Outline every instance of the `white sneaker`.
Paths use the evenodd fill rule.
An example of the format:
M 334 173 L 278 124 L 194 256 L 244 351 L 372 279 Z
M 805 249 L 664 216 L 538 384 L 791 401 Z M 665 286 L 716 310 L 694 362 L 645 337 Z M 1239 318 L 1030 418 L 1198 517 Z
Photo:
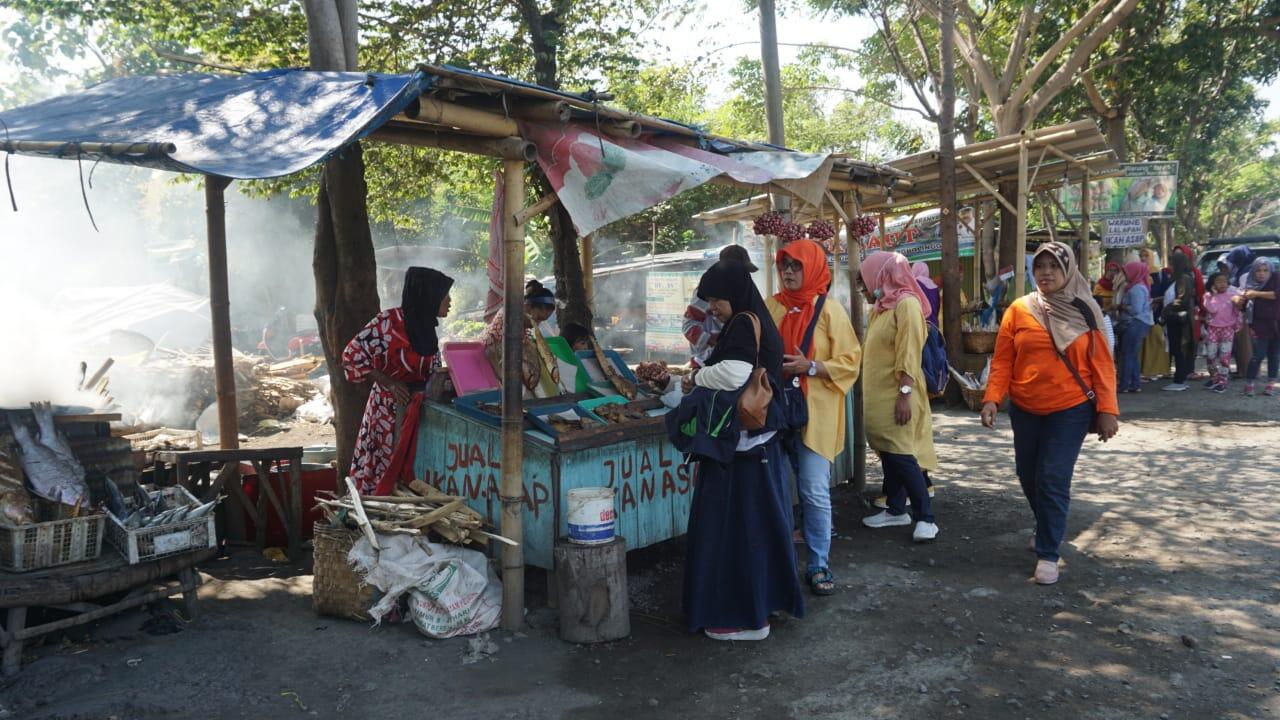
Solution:
M 878 528 L 900 526 L 909 526 L 912 522 L 910 515 L 907 512 L 900 515 L 892 515 L 886 510 L 875 515 L 864 517 L 862 521 L 864 525 L 870 528 Z
M 1178 392 L 1182 392 L 1188 390 L 1188 386 L 1184 384 L 1180 383 L 1172 383 L 1167 385 L 1162 388 L 1163 391 Z
M 722 641 L 758 641 L 766 639 L 769 635 L 771 627 L 767 624 L 760 629 L 745 629 L 735 630 L 705 629 L 704 634 L 710 639 Z
M 934 523 L 929 523 L 921 521 L 917 523 L 913 532 L 913 541 L 918 543 L 929 542 L 935 539 L 939 532 L 938 526 Z

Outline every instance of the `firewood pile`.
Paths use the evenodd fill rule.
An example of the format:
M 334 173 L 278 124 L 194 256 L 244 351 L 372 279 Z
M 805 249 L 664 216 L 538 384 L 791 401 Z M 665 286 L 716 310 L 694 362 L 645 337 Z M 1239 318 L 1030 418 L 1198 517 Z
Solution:
M 172 428 L 193 428 L 199 415 L 216 401 L 216 382 L 212 353 L 196 353 L 159 349 L 145 364 L 129 370 L 129 385 L 148 388 L 147 407 L 120 407 L 129 415 L 137 419 L 136 427 L 128 428 L 134 433 L 166 426 Z M 291 419 L 296 410 L 316 395 L 317 387 L 307 377 L 323 364 L 323 358 L 308 356 L 272 364 L 261 358 L 235 352 L 233 358 L 239 420 L 243 427 L 254 427 L 265 419 L 284 420 Z M 104 388 L 107 378 L 100 380 Z
M 447 495 L 418 479 L 409 485 L 397 485 L 394 495 L 386 496 L 360 495 L 351 480 L 347 479 L 348 494 L 318 497 L 316 507 L 322 511 L 333 526 L 357 529 L 363 532 L 375 549 L 381 549 L 376 535 L 402 534 L 416 536 L 434 535 L 435 539 L 461 546 L 486 544 L 491 540 L 513 545 L 517 543 L 483 528 L 482 515 L 464 504 L 463 498 Z

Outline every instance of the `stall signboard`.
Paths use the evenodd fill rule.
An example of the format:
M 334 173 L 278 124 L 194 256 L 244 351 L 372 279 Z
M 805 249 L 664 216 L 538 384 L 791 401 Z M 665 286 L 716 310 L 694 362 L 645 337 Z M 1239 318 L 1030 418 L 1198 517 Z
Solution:
M 911 262 L 941 260 L 941 225 L 939 212 L 933 211 L 919 214 L 914 219 L 906 218 L 887 224 L 883 236 L 877 231 L 863 240 L 863 257 L 884 250 L 899 252 Z M 960 257 L 972 257 L 974 252 L 974 217 L 973 208 L 960 208 L 957 226 Z
M 689 345 L 682 332 L 683 317 L 690 300 L 695 294 L 702 272 L 673 272 L 649 271 L 646 280 L 646 307 L 645 348 L 648 353 L 662 353 L 689 354 Z
M 1102 240 L 1102 246 L 1107 249 L 1118 249 L 1142 246 L 1145 242 L 1146 234 L 1146 218 L 1141 216 L 1119 216 L 1105 218 L 1105 230 Z
M 1178 161 L 1120 164 L 1124 175 L 1090 182 L 1088 188 L 1090 217 L 1095 220 L 1118 216 L 1169 217 L 1174 215 L 1177 197 Z M 1081 217 L 1081 188 L 1078 182 L 1059 189 L 1059 197 L 1066 214 L 1073 218 Z

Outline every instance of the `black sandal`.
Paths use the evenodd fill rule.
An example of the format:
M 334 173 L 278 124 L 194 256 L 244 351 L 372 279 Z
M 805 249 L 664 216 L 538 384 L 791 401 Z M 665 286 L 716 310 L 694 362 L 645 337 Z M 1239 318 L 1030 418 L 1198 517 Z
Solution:
M 829 596 L 835 593 L 835 586 L 834 577 L 828 568 L 819 568 L 806 572 L 806 578 L 811 590 L 815 595 L 822 596 Z

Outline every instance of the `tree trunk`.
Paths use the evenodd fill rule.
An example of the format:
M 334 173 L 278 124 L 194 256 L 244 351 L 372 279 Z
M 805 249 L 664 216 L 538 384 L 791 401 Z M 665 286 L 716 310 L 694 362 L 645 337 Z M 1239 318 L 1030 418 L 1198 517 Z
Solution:
M 999 207 L 999 236 L 998 251 L 996 261 L 996 272 L 1003 268 L 1012 266 L 1016 259 L 1017 221 L 1016 214 L 1012 212 L 1001 203 L 997 203 Z M 1017 193 L 1017 180 L 1001 183 L 997 186 L 1001 195 L 1013 203 Z M 1010 293 L 1006 292 L 1003 300 L 1006 304 L 1011 301 Z
M 341 356 L 346 345 L 379 310 L 376 277 L 376 265 L 366 205 L 367 193 L 361 147 L 356 143 L 325 163 L 317 199 L 317 215 L 313 266 L 316 298 L 315 315 L 330 377 L 339 473 L 339 482 L 349 471 L 354 444 L 370 389 L 367 383 L 356 384 L 347 382 L 342 369 Z
M 553 263 L 558 311 L 557 320 L 561 327 L 571 321 L 589 329 L 592 329 L 592 311 L 585 287 L 578 244 L 577 232 L 567 212 L 562 205 L 556 204 L 549 213 Z M 562 11 L 557 3 L 550 12 L 542 13 L 537 0 L 520 0 L 517 4 L 529 34 L 534 60 L 535 81 L 539 84 L 550 89 L 559 89 L 558 70 L 558 53 L 563 27 L 560 15 Z M 553 191 L 550 184 L 539 167 L 537 171 L 539 192 L 544 194 Z
M 340 359 L 345 346 L 379 310 L 375 259 L 367 211 L 367 193 L 361 147 L 356 142 L 325 163 L 319 185 L 313 266 L 316 302 L 315 315 L 330 377 L 337 451 L 339 489 L 350 467 L 353 447 L 371 386 L 346 382 Z M 356 69 L 357 21 L 355 0 L 305 0 L 311 69 L 349 72 Z
M 1104 119 L 1104 129 L 1108 143 L 1115 153 L 1120 162 L 1128 162 L 1129 152 L 1127 138 L 1125 131 L 1127 116 L 1127 103 L 1122 103 L 1113 108 L 1114 115 Z
M 577 240 L 577 234 L 570 217 L 562 204 L 556 203 L 550 214 L 553 249 L 553 269 L 556 280 L 556 294 L 558 309 L 557 321 L 561 327 L 570 322 L 579 324 L 588 329 L 592 328 L 593 314 L 586 290 L 581 256 Z
M 941 259 L 943 286 L 942 296 L 944 333 L 950 362 L 959 367 L 962 352 L 961 331 L 961 307 L 960 298 L 963 275 L 959 255 L 956 208 L 955 145 L 955 125 L 954 110 L 955 100 L 953 31 L 955 23 L 955 0 L 941 0 L 941 31 L 940 66 L 942 77 L 938 127 L 940 141 L 938 159 L 940 179 L 939 194 L 941 229 Z

